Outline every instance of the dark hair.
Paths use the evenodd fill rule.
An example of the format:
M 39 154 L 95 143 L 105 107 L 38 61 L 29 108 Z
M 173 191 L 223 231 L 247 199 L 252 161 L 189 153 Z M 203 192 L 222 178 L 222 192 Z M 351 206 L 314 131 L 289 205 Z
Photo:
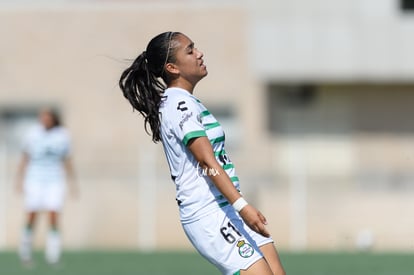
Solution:
M 132 106 L 137 111 L 144 116 L 144 125 L 145 129 L 148 134 L 147 124 L 149 124 L 152 132 L 152 140 L 155 142 L 161 141 L 159 108 L 163 98 L 163 94 L 169 81 L 168 74 L 165 73 L 165 65 L 169 62 L 175 62 L 175 51 L 172 45 L 175 37 L 181 33 L 178 32 L 164 32 L 153 38 L 149 43 L 145 51 L 136 58 L 130 67 L 125 70 L 120 77 L 119 84 L 124 96 Z
M 60 114 L 57 110 L 53 109 L 52 109 L 48 111 L 50 112 L 49 113 L 52 118 L 52 119 L 54 123 L 53 127 L 56 127 L 61 126 L 61 118 Z

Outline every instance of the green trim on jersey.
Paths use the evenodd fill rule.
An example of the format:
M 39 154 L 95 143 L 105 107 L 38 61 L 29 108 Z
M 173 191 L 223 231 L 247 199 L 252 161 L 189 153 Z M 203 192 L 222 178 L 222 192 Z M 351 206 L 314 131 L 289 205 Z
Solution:
M 206 137 L 207 135 L 205 131 L 203 130 L 197 130 L 199 131 L 195 131 L 187 133 L 184 137 L 182 141 L 185 146 L 187 146 L 188 142 L 192 139 L 198 137 Z
M 216 157 L 221 155 L 225 155 L 226 153 L 226 152 L 223 148 L 223 150 L 216 152 L 214 152 L 214 153 Z
M 210 143 L 213 144 L 219 143 L 224 141 L 225 140 L 225 136 L 223 136 L 213 139 L 210 140 Z
M 234 168 L 234 165 L 232 164 L 225 164 L 227 165 L 223 165 L 222 168 L 225 170 L 229 169 Z
M 234 275 L 240 275 L 240 271 L 238 271 L 233 274 Z
M 229 203 L 228 201 L 224 201 L 226 202 L 219 203 L 219 207 L 221 208 L 226 206 L 230 204 Z
M 206 110 L 200 113 L 200 118 L 207 116 L 211 114 L 208 110 Z
M 204 125 L 203 125 L 205 129 L 206 130 L 207 130 L 217 127 L 221 126 L 220 125 L 220 123 L 218 122 L 214 122 L 216 123 L 212 123 Z
M 240 179 L 236 176 L 230 178 L 232 182 L 240 181 L 238 180 Z

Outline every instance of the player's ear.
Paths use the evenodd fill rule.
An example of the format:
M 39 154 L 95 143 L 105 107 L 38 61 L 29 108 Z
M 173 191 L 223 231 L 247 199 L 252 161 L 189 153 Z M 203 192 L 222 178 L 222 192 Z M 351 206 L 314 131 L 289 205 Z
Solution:
M 179 70 L 175 64 L 171 63 L 167 63 L 165 66 L 165 69 L 168 73 L 177 75 L 178 73 L 179 75 Z

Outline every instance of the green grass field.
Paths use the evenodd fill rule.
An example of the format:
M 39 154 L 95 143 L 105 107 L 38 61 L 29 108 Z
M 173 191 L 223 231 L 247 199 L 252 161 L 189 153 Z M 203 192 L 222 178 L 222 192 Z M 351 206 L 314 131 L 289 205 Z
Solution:
M 193 253 L 179 252 L 142 253 L 136 252 L 64 252 L 61 264 L 57 266 L 49 266 L 44 263 L 42 254 L 35 253 L 35 266 L 30 268 L 21 266 L 14 252 L 0 252 L 0 275 L 15 275 L 26 274 L 47 275 L 51 274 L 64 275 L 131 275 L 135 274 L 156 275 L 184 275 L 189 274 L 205 275 L 220 274 L 216 269 L 197 254 Z M 367 253 L 281 253 L 281 258 L 288 275 L 388 275 L 414 275 L 414 254 L 392 253 L 385 254 Z

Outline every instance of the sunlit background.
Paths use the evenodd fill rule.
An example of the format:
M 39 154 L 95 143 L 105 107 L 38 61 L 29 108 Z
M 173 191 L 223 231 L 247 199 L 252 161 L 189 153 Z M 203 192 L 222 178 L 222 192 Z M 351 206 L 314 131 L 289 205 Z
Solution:
M 141 0 L 0 0 L 0 250 L 15 250 L 18 245 L 24 216 L 22 197 L 16 194 L 14 186 L 17 164 L 21 156 L 21 142 L 29 126 L 35 122 L 38 109 L 45 106 L 58 108 L 71 135 L 73 144 L 73 157 L 81 196 L 76 200 L 68 197 L 62 218 L 63 245 L 65 250 L 106 249 L 150 251 L 167 250 L 193 250 L 180 225 L 173 187 L 161 144 L 154 145 L 144 131 L 142 119 L 123 98 L 117 84 L 120 74 L 156 34 L 169 30 L 182 32 L 189 36 L 203 52 L 209 75 L 197 85 L 195 93 L 225 127 L 227 150 L 236 166 L 245 196 L 267 216 L 271 233 L 280 251 L 414 251 L 414 7 L 414 1 L 392 0 Z M 36 248 L 43 248 L 47 224 L 45 218 L 37 223 Z

